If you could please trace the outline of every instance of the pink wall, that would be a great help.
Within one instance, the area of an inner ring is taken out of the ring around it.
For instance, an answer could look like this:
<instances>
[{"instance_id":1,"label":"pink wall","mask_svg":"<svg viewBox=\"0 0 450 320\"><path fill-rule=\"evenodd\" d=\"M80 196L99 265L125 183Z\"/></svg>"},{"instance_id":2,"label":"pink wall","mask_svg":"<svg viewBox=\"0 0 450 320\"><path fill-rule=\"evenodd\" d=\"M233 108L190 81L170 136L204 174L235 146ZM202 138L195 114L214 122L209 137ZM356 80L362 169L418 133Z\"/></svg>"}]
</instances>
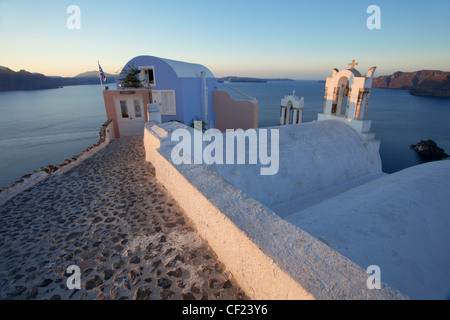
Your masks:
<instances>
[{"instance_id":1,"label":"pink wall","mask_svg":"<svg viewBox=\"0 0 450 320\"><path fill-rule=\"evenodd\" d=\"M117 120L117 117L114 100L114 97L118 96L122 96L119 92L129 92L133 91L135 95L138 95L143 97L144 104L144 108L145 120L147 123L148 119L147 104L149 104L149 94L147 89L131 89L129 90L111 90L103 91L105 106L106 114L108 121L109 119L113 120L115 134L115 138L120 138L120 133Z\"/></svg>"},{"instance_id":2,"label":"pink wall","mask_svg":"<svg viewBox=\"0 0 450 320\"><path fill-rule=\"evenodd\" d=\"M213 91L213 109L216 114L216 128L223 132L227 129L242 129L244 130L258 127L258 103L254 104L252 101L246 100L233 100L227 92L221 91Z\"/></svg>"}]
</instances>

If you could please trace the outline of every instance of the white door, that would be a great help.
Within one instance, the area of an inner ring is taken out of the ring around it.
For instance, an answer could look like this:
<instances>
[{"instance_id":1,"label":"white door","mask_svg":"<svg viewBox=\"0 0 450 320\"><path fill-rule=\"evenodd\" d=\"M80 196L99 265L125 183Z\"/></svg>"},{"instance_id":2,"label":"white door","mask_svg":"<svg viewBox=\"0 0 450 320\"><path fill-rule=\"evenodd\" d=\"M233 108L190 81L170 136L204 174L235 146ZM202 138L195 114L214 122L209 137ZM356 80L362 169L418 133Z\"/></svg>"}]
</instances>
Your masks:
<instances>
[{"instance_id":1,"label":"white door","mask_svg":"<svg viewBox=\"0 0 450 320\"><path fill-rule=\"evenodd\" d=\"M115 102L119 129L120 137L133 136L143 136L144 133L145 119L143 104L143 98L140 96L129 96L125 97L119 97Z\"/></svg>"}]
</instances>

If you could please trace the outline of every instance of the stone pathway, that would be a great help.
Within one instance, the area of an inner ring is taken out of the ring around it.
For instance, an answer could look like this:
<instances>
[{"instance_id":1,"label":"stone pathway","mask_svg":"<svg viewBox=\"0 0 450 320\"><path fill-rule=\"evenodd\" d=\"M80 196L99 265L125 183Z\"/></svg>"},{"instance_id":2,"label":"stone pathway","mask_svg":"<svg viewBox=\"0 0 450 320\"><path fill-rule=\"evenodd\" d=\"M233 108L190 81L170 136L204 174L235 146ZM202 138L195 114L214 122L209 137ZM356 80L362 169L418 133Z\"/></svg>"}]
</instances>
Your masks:
<instances>
[{"instance_id":1,"label":"stone pathway","mask_svg":"<svg viewBox=\"0 0 450 320\"><path fill-rule=\"evenodd\" d=\"M0 210L0 299L175 299L248 299L207 243L199 237L191 223L168 193L156 180L153 167L146 163L142 137L131 137L111 141L109 145L73 169L59 176L54 175L4 204ZM66 281L73 275L66 270L71 265L77 265L81 271L81 290L68 290Z\"/></svg>"}]
</instances>

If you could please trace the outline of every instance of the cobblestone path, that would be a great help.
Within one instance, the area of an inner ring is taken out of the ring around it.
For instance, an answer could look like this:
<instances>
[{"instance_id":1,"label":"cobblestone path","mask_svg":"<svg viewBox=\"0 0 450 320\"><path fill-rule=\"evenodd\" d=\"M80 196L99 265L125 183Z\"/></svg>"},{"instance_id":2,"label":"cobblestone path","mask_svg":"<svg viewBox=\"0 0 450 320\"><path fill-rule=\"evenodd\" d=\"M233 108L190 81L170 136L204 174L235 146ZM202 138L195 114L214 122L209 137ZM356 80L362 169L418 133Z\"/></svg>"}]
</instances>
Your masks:
<instances>
[{"instance_id":1,"label":"cobblestone path","mask_svg":"<svg viewBox=\"0 0 450 320\"><path fill-rule=\"evenodd\" d=\"M73 169L61 175L54 175L4 204L0 209L0 298L5 299L179 299L248 299L206 242L199 237L191 223L165 189L156 180L153 167L146 162L142 137L131 137L111 141L105 148ZM73 280L67 270L70 265L77 265L81 271L81 290L69 290L66 285Z\"/></svg>"}]
</instances>

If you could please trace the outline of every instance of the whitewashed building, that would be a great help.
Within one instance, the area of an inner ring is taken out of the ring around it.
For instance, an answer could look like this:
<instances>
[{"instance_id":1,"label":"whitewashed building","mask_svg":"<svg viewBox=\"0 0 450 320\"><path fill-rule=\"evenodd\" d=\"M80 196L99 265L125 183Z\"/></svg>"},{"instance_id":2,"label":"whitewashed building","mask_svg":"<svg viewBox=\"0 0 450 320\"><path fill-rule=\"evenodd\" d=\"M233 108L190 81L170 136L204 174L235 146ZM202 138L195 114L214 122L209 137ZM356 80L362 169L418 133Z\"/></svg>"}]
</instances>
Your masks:
<instances>
[{"instance_id":1,"label":"whitewashed building","mask_svg":"<svg viewBox=\"0 0 450 320\"><path fill-rule=\"evenodd\" d=\"M260 175L261 169L265 164L251 164L173 165L170 152L174 146L170 139L172 133L184 125L147 123L144 137L147 159L154 164L157 177L177 200L218 255L252 299L446 299L450 292L450 235L448 231L450 227L450 161L439 161L416 166L390 175L383 173L379 151L380 143L370 131L371 121L366 118L372 78L376 68L371 68L364 77L353 66L349 69L340 71L335 69L332 76L327 79L324 110L314 122L257 129L255 136L262 130L277 130L279 155L278 172L274 175Z\"/></svg>"}]
</instances>

